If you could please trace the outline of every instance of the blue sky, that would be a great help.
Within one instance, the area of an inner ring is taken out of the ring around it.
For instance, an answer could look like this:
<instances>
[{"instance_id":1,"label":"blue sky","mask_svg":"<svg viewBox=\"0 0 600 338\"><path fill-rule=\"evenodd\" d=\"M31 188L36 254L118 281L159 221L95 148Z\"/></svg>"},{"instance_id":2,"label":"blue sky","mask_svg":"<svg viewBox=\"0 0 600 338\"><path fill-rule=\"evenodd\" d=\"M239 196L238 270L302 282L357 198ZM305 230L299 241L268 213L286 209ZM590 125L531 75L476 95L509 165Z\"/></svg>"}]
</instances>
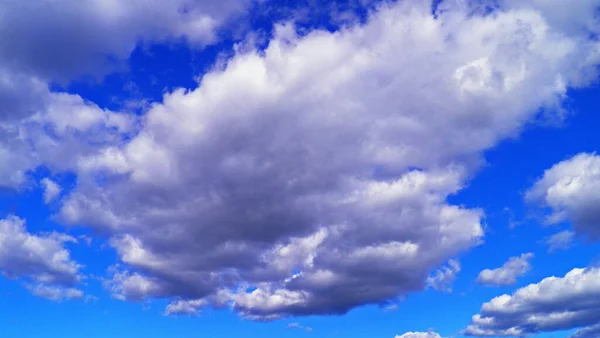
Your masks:
<instances>
[{"instance_id":1,"label":"blue sky","mask_svg":"<svg viewBox=\"0 0 600 338\"><path fill-rule=\"evenodd\" d=\"M589 337L600 337L600 165L598 128L599 0L582 0L573 5L559 0L441 1L322 0L318 1L176 0L161 2L102 0L21 3L12 0L0 5L5 42L0 42L0 328L2 337L357 337L422 338L477 336Z\"/></svg>"}]
</instances>

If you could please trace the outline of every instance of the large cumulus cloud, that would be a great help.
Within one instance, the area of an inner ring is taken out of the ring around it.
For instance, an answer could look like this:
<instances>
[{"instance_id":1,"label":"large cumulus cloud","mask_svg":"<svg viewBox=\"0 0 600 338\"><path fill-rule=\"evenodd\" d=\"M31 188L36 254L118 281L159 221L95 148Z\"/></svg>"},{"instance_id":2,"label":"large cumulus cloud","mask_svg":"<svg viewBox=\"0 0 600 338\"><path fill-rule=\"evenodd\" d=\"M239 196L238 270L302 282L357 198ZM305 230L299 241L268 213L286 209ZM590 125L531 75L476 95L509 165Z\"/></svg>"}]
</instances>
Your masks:
<instances>
[{"instance_id":1,"label":"large cumulus cloud","mask_svg":"<svg viewBox=\"0 0 600 338\"><path fill-rule=\"evenodd\" d=\"M334 32L316 31L299 37L291 26L282 24L264 51L243 48L224 66L205 75L196 90L172 92L145 114L138 134L130 141L85 154L77 161L78 187L64 200L58 217L65 223L86 225L112 234L111 241L123 264L110 270L113 278L105 284L118 298L136 300L155 297L175 299L167 313L191 313L206 305L230 306L245 317L264 320L296 315L345 312L363 304L382 303L424 287L431 270L481 241L483 211L446 203L447 197L459 191L480 165L482 152L506 138L514 136L543 109L560 117L562 100L569 86L584 85L598 61L598 43L588 38L595 27L593 13L572 14L580 5L559 12L536 1L502 1L492 14L482 14L470 6L446 0L434 18L429 2L404 1L382 6L365 24ZM596 2L581 1L589 7Z\"/></svg>"}]
</instances>

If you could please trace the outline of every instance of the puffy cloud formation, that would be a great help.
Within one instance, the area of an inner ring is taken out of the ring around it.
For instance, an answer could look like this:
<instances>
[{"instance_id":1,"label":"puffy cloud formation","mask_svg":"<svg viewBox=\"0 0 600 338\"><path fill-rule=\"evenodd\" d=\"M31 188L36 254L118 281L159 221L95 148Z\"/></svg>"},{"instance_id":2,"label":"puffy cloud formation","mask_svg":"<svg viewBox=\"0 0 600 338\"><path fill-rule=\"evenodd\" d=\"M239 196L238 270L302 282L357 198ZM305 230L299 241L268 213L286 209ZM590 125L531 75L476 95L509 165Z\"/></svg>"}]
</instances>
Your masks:
<instances>
[{"instance_id":1,"label":"puffy cloud formation","mask_svg":"<svg viewBox=\"0 0 600 338\"><path fill-rule=\"evenodd\" d=\"M458 253L478 244L482 237L482 211L449 204L445 198L459 191L481 163L482 152L508 137L515 136L543 107L548 114L561 113L561 102L570 86L584 85L599 60L598 43L589 39L593 13L579 13L581 4L560 12L537 1L502 1L492 14L481 14L472 6L446 0L434 18L429 2L405 1L384 5L363 25L345 28L337 32L315 31L299 37L290 25L280 25L265 51L241 48L226 65L205 75L195 91L173 91L146 113L133 139L105 145L96 151L79 152L76 169L79 176L77 189L65 197L58 217L65 223L91 226L113 235L111 242L124 266L106 283L109 290L121 299L173 298L170 313L194 312L204 305L229 306L246 318L265 320L297 315L342 313L363 304L379 304L425 287L430 272Z\"/></svg>"},{"instance_id":2,"label":"puffy cloud formation","mask_svg":"<svg viewBox=\"0 0 600 338\"><path fill-rule=\"evenodd\" d=\"M526 200L543 205L551 211L547 217L547 223L554 224L568 220L572 223L573 228L578 235L586 235L595 240L600 239L600 199L600 156L594 154L582 153L557 164L545 171L543 175L526 194Z\"/></svg>"},{"instance_id":3,"label":"puffy cloud formation","mask_svg":"<svg viewBox=\"0 0 600 338\"><path fill-rule=\"evenodd\" d=\"M517 257L511 257L502 267L494 269L486 269L480 272L477 278L477 282L480 284L492 286L503 286L512 285L516 283L517 278L522 276L531 269L531 265L529 261L535 256L531 253L527 253Z\"/></svg>"},{"instance_id":4,"label":"puffy cloud formation","mask_svg":"<svg viewBox=\"0 0 600 338\"><path fill-rule=\"evenodd\" d=\"M67 235L55 233L44 235L35 235L27 232L24 220L11 216L0 221L0 270L3 276L13 279L26 279L36 284L30 287L31 292L35 295L54 300L81 298L82 292L71 287L76 285L81 279L79 271L81 266L71 259L69 251L63 246L65 242L77 242L74 238Z\"/></svg>"},{"instance_id":5,"label":"puffy cloud formation","mask_svg":"<svg viewBox=\"0 0 600 338\"><path fill-rule=\"evenodd\" d=\"M518 290L512 295L505 294L483 304L479 314L473 316L472 322L463 333L470 336L523 336L537 333L571 329L600 324L600 269L596 267L591 267L586 269L574 269L561 278L555 277L546 278L536 284L531 284ZM592 332L597 327L590 327L580 331L579 335L586 337L586 332Z\"/></svg>"},{"instance_id":6,"label":"puffy cloud formation","mask_svg":"<svg viewBox=\"0 0 600 338\"><path fill-rule=\"evenodd\" d=\"M408 332L402 335L396 335L396 337L394 338L440 338L442 337L438 334L430 331L431 332Z\"/></svg>"}]
</instances>

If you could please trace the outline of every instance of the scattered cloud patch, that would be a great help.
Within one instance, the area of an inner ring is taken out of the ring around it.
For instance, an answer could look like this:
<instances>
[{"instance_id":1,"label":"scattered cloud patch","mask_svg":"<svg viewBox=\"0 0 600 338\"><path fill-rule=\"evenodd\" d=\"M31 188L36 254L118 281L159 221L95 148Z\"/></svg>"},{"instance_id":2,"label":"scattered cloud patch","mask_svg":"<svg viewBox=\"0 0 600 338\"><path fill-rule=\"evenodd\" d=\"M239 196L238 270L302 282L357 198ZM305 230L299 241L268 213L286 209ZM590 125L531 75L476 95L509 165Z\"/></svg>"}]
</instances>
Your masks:
<instances>
[{"instance_id":1,"label":"scattered cloud patch","mask_svg":"<svg viewBox=\"0 0 600 338\"><path fill-rule=\"evenodd\" d=\"M308 332L312 332L314 330L310 327L304 326L296 322L294 322L287 325L287 328L294 329L303 330Z\"/></svg>"},{"instance_id":2,"label":"scattered cloud patch","mask_svg":"<svg viewBox=\"0 0 600 338\"><path fill-rule=\"evenodd\" d=\"M70 252L63 246L67 242L77 242L73 237L55 232L48 234L35 235L27 231L24 220L15 216L10 216L0 220L0 271L4 277L24 281L33 295L57 301L83 298L83 291L72 287L78 284L82 277L80 273L81 266L70 257Z\"/></svg>"},{"instance_id":3,"label":"scattered cloud patch","mask_svg":"<svg viewBox=\"0 0 600 338\"><path fill-rule=\"evenodd\" d=\"M394 338L440 338L442 337L438 334L434 332L428 331L430 332L408 332L401 335L396 335L396 337Z\"/></svg>"},{"instance_id":4,"label":"scattered cloud patch","mask_svg":"<svg viewBox=\"0 0 600 338\"><path fill-rule=\"evenodd\" d=\"M0 221L0 269L5 277L13 279L25 279L40 283L65 286L72 286L78 283L81 278L80 271L82 266L70 258L70 253L64 246L65 241L73 241L72 237L56 233L45 235L37 235L27 232L24 220L14 216L10 216Z\"/></svg>"},{"instance_id":5,"label":"scattered cloud patch","mask_svg":"<svg viewBox=\"0 0 600 338\"><path fill-rule=\"evenodd\" d=\"M600 337L600 323L598 324L586 327L576 331L570 338L595 338Z\"/></svg>"},{"instance_id":6,"label":"scattered cloud patch","mask_svg":"<svg viewBox=\"0 0 600 338\"><path fill-rule=\"evenodd\" d=\"M456 276L461 270L460 263L456 260L453 259L449 260L448 265L436 271L433 276L428 277L427 282L427 286L436 290L448 292L452 292L452 284L456 278Z\"/></svg>"},{"instance_id":7,"label":"scattered cloud patch","mask_svg":"<svg viewBox=\"0 0 600 338\"><path fill-rule=\"evenodd\" d=\"M486 269L480 272L477 278L477 283L490 286L503 286L512 285L516 283L518 277L521 277L531 269L530 260L535 256L531 253L525 253L518 257L511 257L502 267L494 269Z\"/></svg>"},{"instance_id":8,"label":"scattered cloud patch","mask_svg":"<svg viewBox=\"0 0 600 338\"><path fill-rule=\"evenodd\" d=\"M548 252L554 252L560 250L565 250L569 249L572 245L575 238L575 233L569 230L565 230L557 233L551 236L544 241L548 247Z\"/></svg>"},{"instance_id":9,"label":"scattered cloud patch","mask_svg":"<svg viewBox=\"0 0 600 338\"><path fill-rule=\"evenodd\" d=\"M29 286L28 288L33 295L43 298L58 302L65 300L83 299L84 295L83 291L75 288L68 288L52 286L48 286L43 284L39 284L34 286Z\"/></svg>"},{"instance_id":10,"label":"scattered cloud patch","mask_svg":"<svg viewBox=\"0 0 600 338\"><path fill-rule=\"evenodd\" d=\"M56 199L60 194L62 190L61 186L60 185L48 178L41 179L41 183L44 191L44 196L43 194L44 201L46 204L50 203Z\"/></svg>"}]
</instances>

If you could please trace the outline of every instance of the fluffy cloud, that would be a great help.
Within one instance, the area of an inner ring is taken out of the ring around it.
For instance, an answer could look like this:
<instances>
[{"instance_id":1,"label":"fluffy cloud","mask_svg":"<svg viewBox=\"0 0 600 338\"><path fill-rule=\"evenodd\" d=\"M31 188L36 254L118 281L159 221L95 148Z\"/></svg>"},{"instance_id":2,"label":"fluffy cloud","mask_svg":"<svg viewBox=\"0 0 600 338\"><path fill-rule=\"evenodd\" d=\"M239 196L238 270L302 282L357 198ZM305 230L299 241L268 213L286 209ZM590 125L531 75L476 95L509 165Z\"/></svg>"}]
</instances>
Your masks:
<instances>
[{"instance_id":1,"label":"fluffy cloud","mask_svg":"<svg viewBox=\"0 0 600 338\"><path fill-rule=\"evenodd\" d=\"M13 279L23 279L35 283L30 289L34 295L54 300L81 298L81 291L71 288L79 282L81 278L79 271L81 266L71 259L69 251L63 246L65 242L76 242L76 239L64 234L55 233L44 235L35 235L27 232L24 220L11 216L0 221L0 270L3 276Z\"/></svg>"},{"instance_id":2,"label":"fluffy cloud","mask_svg":"<svg viewBox=\"0 0 600 338\"><path fill-rule=\"evenodd\" d=\"M522 276L531 269L530 260L535 256L531 253L527 253L517 257L511 257L502 267L494 269L486 269L480 272L477 278L477 282L480 284L494 286L501 286L512 285L516 283L517 278Z\"/></svg>"},{"instance_id":3,"label":"fluffy cloud","mask_svg":"<svg viewBox=\"0 0 600 338\"><path fill-rule=\"evenodd\" d=\"M600 210L598 206L600 202L600 156L594 154L582 153L559 163L545 171L543 175L526 194L526 198L529 202L538 203L548 208L550 212L547 218L547 223L554 224L568 220L572 223L573 228L578 235L586 235L595 240L600 239Z\"/></svg>"},{"instance_id":4,"label":"fluffy cloud","mask_svg":"<svg viewBox=\"0 0 600 338\"><path fill-rule=\"evenodd\" d=\"M592 14L569 17L569 26L561 14L530 0L527 6L506 0L492 15L473 14L473 7L446 2L435 19L427 2L404 1L382 6L365 25L350 27L334 33L319 30L299 37L290 25L280 26L264 52L242 47L226 66L206 74L196 90L172 92L147 112L138 134L125 144L108 146L78 161L79 186L65 200L58 217L66 223L88 225L113 234L111 242L127 271L111 280L110 290L126 299L138 300L155 297L175 298L172 308L194 311L204 304L226 304L245 317L265 320L297 315L342 313L364 304L380 304L424 287L430 272L460 252L478 244L482 237L482 211L446 203L447 197L459 191L480 165L483 151L520 131L543 107L548 114L561 112L560 103L570 85L582 85L598 61L597 42L589 40L588 23Z\"/></svg>"},{"instance_id":5,"label":"fluffy cloud","mask_svg":"<svg viewBox=\"0 0 600 338\"><path fill-rule=\"evenodd\" d=\"M600 323L600 269L595 267L584 269L574 269L561 278L555 277L549 277L536 284L531 284L518 290L512 295L504 295L497 297L482 305L480 314L473 316L472 322L463 333L470 336L523 336L537 333L571 329ZM586 328L579 334L585 337L585 332L594 330L594 328Z\"/></svg>"},{"instance_id":6,"label":"fluffy cloud","mask_svg":"<svg viewBox=\"0 0 600 338\"><path fill-rule=\"evenodd\" d=\"M442 337L438 334L430 331L431 332L408 332L404 334L400 335L396 335L396 337L394 338L440 338Z\"/></svg>"}]
</instances>

